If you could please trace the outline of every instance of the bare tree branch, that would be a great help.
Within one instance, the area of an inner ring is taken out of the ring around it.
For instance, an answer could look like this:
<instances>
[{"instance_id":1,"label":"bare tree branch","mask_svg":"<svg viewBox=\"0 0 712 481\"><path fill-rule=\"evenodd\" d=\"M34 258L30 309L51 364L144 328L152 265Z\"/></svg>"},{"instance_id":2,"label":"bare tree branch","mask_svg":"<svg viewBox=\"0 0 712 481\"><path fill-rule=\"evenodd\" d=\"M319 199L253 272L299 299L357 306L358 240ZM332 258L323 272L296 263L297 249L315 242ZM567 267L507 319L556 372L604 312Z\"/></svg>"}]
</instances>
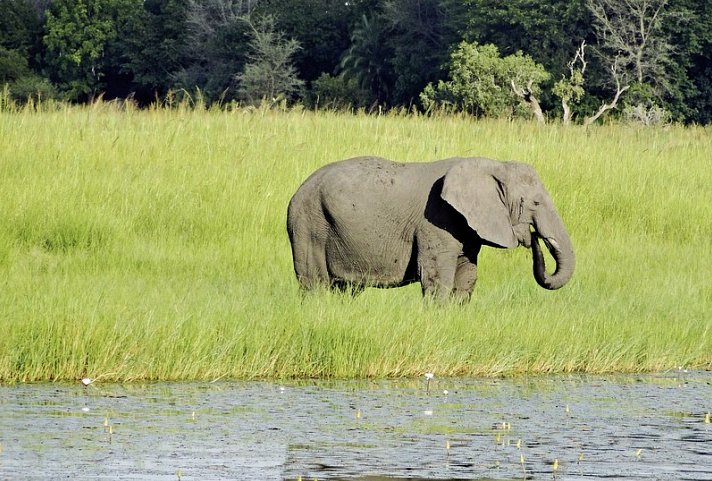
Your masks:
<instances>
[{"instance_id":1,"label":"bare tree branch","mask_svg":"<svg viewBox=\"0 0 712 481\"><path fill-rule=\"evenodd\" d=\"M581 74L584 74L587 66L587 62L585 60L585 51L586 43L584 39L580 46L576 51L575 55L572 61L567 64L570 72L573 77L575 70L576 63L581 62L581 67L579 70Z\"/></svg>"},{"instance_id":2,"label":"bare tree branch","mask_svg":"<svg viewBox=\"0 0 712 481\"><path fill-rule=\"evenodd\" d=\"M578 100L583 93L583 87L584 75L587 65L585 58L585 51L586 43L584 39L580 46L576 51L573 59L567 64L570 73L568 83L569 92L566 93L560 92L563 111L563 125L570 125L573 114L569 102L571 99ZM579 62L582 66L577 69L576 66ZM577 96L576 88L579 91ZM566 86L566 79L564 83Z\"/></svg>"},{"instance_id":3,"label":"bare tree branch","mask_svg":"<svg viewBox=\"0 0 712 481\"><path fill-rule=\"evenodd\" d=\"M608 103L604 102L595 114L585 119L584 125L587 126L592 124L607 111L616 108L621 95L630 88L630 84L623 85L621 82L621 75L618 69L617 56L616 59L611 67L611 73L616 83L616 92L612 101Z\"/></svg>"},{"instance_id":4,"label":"bare tree branch","mask_svg":"<svg viewBox=\"0 0 712 481\"><path fill-rule=\"evenodd\" d=\"M585 39L577 49L571 61L567 63L569 74L568 76L562 76L561 80L557 81L553 87L553 94L560 98L563 110L563 121L564 125L570 124L573 116L571 103L578 103L585 94L584 86L584 74L587 67L585 56L586 43Z\"/></svg>"},{"instance_id":5,"label":"bare tree branch","mask_svg":"<svg viewBox=\"0 0 712 481\"><path fill-rule=\"evenodd\" d=\"M670 89L670 75L667 71L674 48L664 27L673 17L680 17L682 13L667 11L669 0L587 0L587 5L594 18L594 30L598 38L602 56L609 58L618 57L623 74L631 76L634 81L642 84L647 83L662 93Z\"/></svg>"}]
</instances>

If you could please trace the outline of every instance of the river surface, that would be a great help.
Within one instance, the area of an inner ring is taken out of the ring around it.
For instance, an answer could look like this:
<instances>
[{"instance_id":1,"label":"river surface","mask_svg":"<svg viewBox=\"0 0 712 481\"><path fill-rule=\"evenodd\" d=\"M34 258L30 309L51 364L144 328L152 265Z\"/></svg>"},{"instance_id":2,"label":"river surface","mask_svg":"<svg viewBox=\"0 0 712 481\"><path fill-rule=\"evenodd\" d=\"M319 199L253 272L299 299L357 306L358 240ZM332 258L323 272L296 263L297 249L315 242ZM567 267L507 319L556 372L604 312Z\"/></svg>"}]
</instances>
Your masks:
<instances>
[{"instance_id":1,"label":"river surface","mask_svg":"<svg viewBox=\"0 0 712 481\"><path fill-rule=\"evenodd\" d=\"M376 480L533 479L712 480L712 373L677 372L659 375L598 377L582 376L520 378L503 380L453 379L287 383L247 382L116 384L40 384L0 386L0 480L98 479L163 480Z\"/></svg>"}]
</instances>

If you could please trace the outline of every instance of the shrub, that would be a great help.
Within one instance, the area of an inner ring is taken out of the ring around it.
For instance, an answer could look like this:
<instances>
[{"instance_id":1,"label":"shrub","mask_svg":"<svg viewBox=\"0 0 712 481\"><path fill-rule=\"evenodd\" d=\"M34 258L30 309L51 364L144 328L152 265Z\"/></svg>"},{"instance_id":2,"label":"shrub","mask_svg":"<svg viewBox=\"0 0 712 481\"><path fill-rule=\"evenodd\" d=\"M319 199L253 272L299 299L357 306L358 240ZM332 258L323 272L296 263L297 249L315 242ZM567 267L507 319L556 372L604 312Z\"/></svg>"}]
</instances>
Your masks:
<instances>
[{"instance_id":1,"label":"shrub","mask_svg":"<svg viewBox=\"0 0 712 481\"><path fill-rule=\"evenodd\" d=\"M352 107L356 109L364 107L369 103L369 92L359 86L356 80L342 75L338 76L333 76L324 72L320 77L315 80L312 85L312 97L309 102L315 107L331 109L344 110Z\"/></svg>"},{"instance_id":2,"label":"shrub","mask_svg":"<svg viewBox=\"0 0 712 481\"><path fill-rule=\"evenodd\" d=\"M450 78L447 82L439 81L437 85L429 84L421 94L420 99L426 110L464 111L477 116L499 117L506 116L523 116L531 110L514 91L513 86L526 87L532 95L538 95L540 91L540 84L550 77L543 66L534 62L532 58L519 52L515 54L502 58L496 46L491 44L480 45L476 43L462 42L451 55L450 70Z\"/></svg>"}]
</instances>

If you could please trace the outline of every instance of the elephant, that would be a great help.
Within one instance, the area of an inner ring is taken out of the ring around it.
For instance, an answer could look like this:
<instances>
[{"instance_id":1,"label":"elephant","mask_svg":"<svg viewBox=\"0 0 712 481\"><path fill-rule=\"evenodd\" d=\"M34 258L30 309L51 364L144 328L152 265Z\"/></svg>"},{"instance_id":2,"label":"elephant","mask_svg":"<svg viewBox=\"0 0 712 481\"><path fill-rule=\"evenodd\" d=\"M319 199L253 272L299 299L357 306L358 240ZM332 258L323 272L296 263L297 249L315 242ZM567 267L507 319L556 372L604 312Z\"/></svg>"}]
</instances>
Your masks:
<instances>
[{"instance_id":1,"label":"elephant","mask_svg":"<svg viewBox=\"0 0 712 481\"><path fill-rule=\"evenodd\" d=\"M477 278L478 255L482 247L507 248L522 246L532 249L533 273L536 282L545 289L554 290L564 286L572 276L576 264L572 242L551 198L533 167L524 163L483 158L452 158L426 163L400 163L377 157L356 157L323 166L306 179L293 196L288 206L287 223L295 274L302 289L308 291L320 286L357 293L368 287L396 287L420 281L423 296L445 301L453 299L465 302L470 300ZM539 240L547 247L556 264L555 271L548 274Z\"/></svg>"}]
</instances>

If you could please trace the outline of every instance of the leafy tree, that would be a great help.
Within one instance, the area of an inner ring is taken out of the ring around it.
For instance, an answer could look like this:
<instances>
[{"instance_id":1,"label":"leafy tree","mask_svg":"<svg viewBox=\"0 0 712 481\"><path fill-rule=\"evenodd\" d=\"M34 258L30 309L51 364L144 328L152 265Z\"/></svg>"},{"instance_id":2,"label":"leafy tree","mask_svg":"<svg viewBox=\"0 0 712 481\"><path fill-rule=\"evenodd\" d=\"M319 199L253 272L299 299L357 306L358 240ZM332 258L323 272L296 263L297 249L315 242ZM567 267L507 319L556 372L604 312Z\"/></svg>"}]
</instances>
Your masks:
<instances>
[{"instance_id":1,"label":"leafy tree","mask_svg":"<svg viewBox=\"0 0 712 481\"><path fill-rule=\"evenodd\" d=\"M390 61L394 74L394 83L390 101L394 104L407 105L412 103L427 84L443 77L446 73L445 66L448 60L449 50L460 38L456 31L456 27L452 19L459 13L455 2L444 2L440 0L385 0L381 14L387 30L387 39L392 51Z\"/></svg>"},{"instance_id":2,"label":"leafy tree","mask_svg":"<svg viewBox=\"0 0 712 481\"><path fill-rule=\"evenodd\" d=\"M665 29L671 39L675 40L675 47L673 54L675 85L679 86L679 93L667 97L667 107L672 111L675 117L684 117L687 122L696 122L704 124L712 122L712 9L708 0L670 0L669 9L676 12L682 12L686 22L675 21L666 23Z\"/></svg>"},{"instance_id":3,"label":"leafy tree","mask_svg":"<svg viewBox=\"0 0 712 481\"><path fill-rule=\"evenodd\" d=\"M44 42L46 49L46 63L50 70L53 79L69 100L85 100L94 96L105 88L104 78L108 70L120 64L118 59L106 54L112 44L118 37L118 27L127 17L136 13L140 5L132 0L54 0L46 14Z\"/></svg>"},{"instance_id":4,"label":"leafy tree","mask_svg":"<svg viewBox=\"0 0 712 481\"><path fill-rule=\"evenodd\" d=\"M370 18L364 14L352 34L350 47L343 56L340 64L341 70L341 75L348 79L354 79L361 89L371 92L372 98L371 102L378 104L384 104L388 101L392 87L394 74L392 67L389 61L392 51L386 42L385 26L378 16Z\"/></svg>"},{"instance_id":5,"label":"leafy tree","mask_svg":"<svg viewBox=\"0 0 712 481\"><path fill-rule=\"evenodd\" d=\"M32 4L27 0L0 0L0 9L3 13L0 17L0 46L10 50L16 50L26 55L31 53L36 44L36 38L40 35L41 29L40 17Z\"/></svg>"},{"instance_id":6,"label":"leafy tree","mask_svg":"<svg viewBox=\"0 0 712 481\"><path fill-rule=\"evenodd\" d=\"M70 98L79 98L93 92L98 84L100 57L105 45L112 33L112 24L108 18L99 16L102 7L91 0L89 5L83 0L72 2L68 0L61 0L55 3L47 15L45 42L47 49L46 62L52 69L56 81L60 83Z\"/></svg>"},{"instance_id":7,"label":"leafy tree","mask_svg":"<svg viewBox=\"0 0 712 481\"><path fill-rule=\"evenodd\" d=\"M464 8L461 14L463 23L462 32L465 40L477 42L481 44L494 43L505 56L521 50L531 56L536 62L540 63L557 78L567 74L566 66L572 53L583 40L591 40L591 17L584 0L511 0L504 2L500 0L452 0L456 2L462 1Z\"/></svg>"},{"instance_id":8,"label":"leafy tree","mask_svg":"<svg viewBox=\"0 0 712 481\"><path fill-rule=\"evenodd\" d=\"M320 77L322 73L334 74L337 70L341 54L350 47L351 27L358 19L358 13L361 9L357 2L338 0L259 0L253 14L260 16L269 15L274 16L276 26L288 38L298 39L301 47L293 56L293 61L300 78L309 83Z\"/></svg>"},{"instance_id":9,"label":"leafy tree","mask_svg":"<svg viewBox=\"0 0 712 481\"><path fill-rule=\"evenodd\" d=\"M708 6L700 15L703 21L698 24L700 35L698 42L699 48L692 51L691 60L692 65L689 71L690 78L694 83L696 88L696 92L688 101L695 106L696 114L695 121L706 124L712 123L712 10Z\"/></svg>"},{"instance_id":10,"label":"leafy tree","mask_svg":"<svg viewBox=\"0 0 712 481\"><path fill-rule=\"evenodd\" d=\"M236 76L240 88L239 92L242 98L253 104L259 103L263 100L274 101L288 98L294 96L303 87L303 81L298 78L292 62L292 56L301 48L296 40L285 38L281 32L276 31L274 17L266 16L253 23L248 21L251 29L251 37L250 45L252 52L248 56L249 61L245 66L244 71Z\"/></svg>"},{"instance_id":11,"label":"leafy tree","mask_svg":"<svg viewBox=\"0 0 712 481\"><path fill-rule=\"evenodd\" d=\"M56 93L50 82L30 69L27 59L22 54L20 50L9 50L0 46L0 86L8 86L11 97L22 102L26 101L31 98L43 98L45 99L55 97Z\"/></svg>"},{"instance_id":12,"label":"leafy tree","mask_svg":"<svg viewBox=\"0 0 712 481\"><path fill-rule=\"evenodd\" d=\"M502 58L497 47L491 44L482 45L462 41L451 56L450 73L450 81L439 81L437 85L429 84L420 96L423 105L429 110L441 109L466 112L478 116L496 117L507 116L520 116L531 110L531 102L518 92L525 84L528 95L536 97L541 93L541 83L548 79L549 75L544 68L530 57L519 52Z\"/></svg>"},{"instance_id":13,"label":"leafy tree","mask_svg":"<svg viewBox=\"0 0 712 481\"><path fill-rule=\"evenodd\" d=\"M188 90L201 89L208 101L236 100L238 94L235 74L243 70L247 60L251 36L249 22L244 21L254 10L256 1L244 0L189 0L186 21L188 34L185 55L181 67L174 77L175 85Z\"/></svg>"},{"instance_id":14,"label":"leafy tree","mask_svg":"<svg viewBox=\"0 0 712 481\"><path fill-rule=\"evenodd\" d=\"M4 84L8 84L10 93L14 99L22 101L35 96L43 98L53 97L55 93L51 83L38 73L39 64L36 60L39 50L42 28L39 12L29 0L0 0L0 9L3 13L0 17L0 87Z\"/></svg>"},{"instance_id":15,"label":"leafy tree","mask_svg":"<svg viewBox=\"0 0 712 481\"><path fill-rule=\"evenodd\" d=\"M123 71L130 72L139 102L144 104L164 95L174 86L176 73L180 71L186 61L187 38L185 34L188 8L188 0L144 0L142 9L136 15L136 21L127 25L121 40L124 60L122 67Z\"/></svg>"},{"instance_id":16,"label":"leafy tree","mask_svg":"<svg viewBox=\"0 0 712 481\"><path fill-rule=\"evenodd\" d=\"M0 85L16 81L18 79L31 74L27 61L20 51L16 50L9 50L1 46L0 47Z\"/></svg>"}]
</instances>

